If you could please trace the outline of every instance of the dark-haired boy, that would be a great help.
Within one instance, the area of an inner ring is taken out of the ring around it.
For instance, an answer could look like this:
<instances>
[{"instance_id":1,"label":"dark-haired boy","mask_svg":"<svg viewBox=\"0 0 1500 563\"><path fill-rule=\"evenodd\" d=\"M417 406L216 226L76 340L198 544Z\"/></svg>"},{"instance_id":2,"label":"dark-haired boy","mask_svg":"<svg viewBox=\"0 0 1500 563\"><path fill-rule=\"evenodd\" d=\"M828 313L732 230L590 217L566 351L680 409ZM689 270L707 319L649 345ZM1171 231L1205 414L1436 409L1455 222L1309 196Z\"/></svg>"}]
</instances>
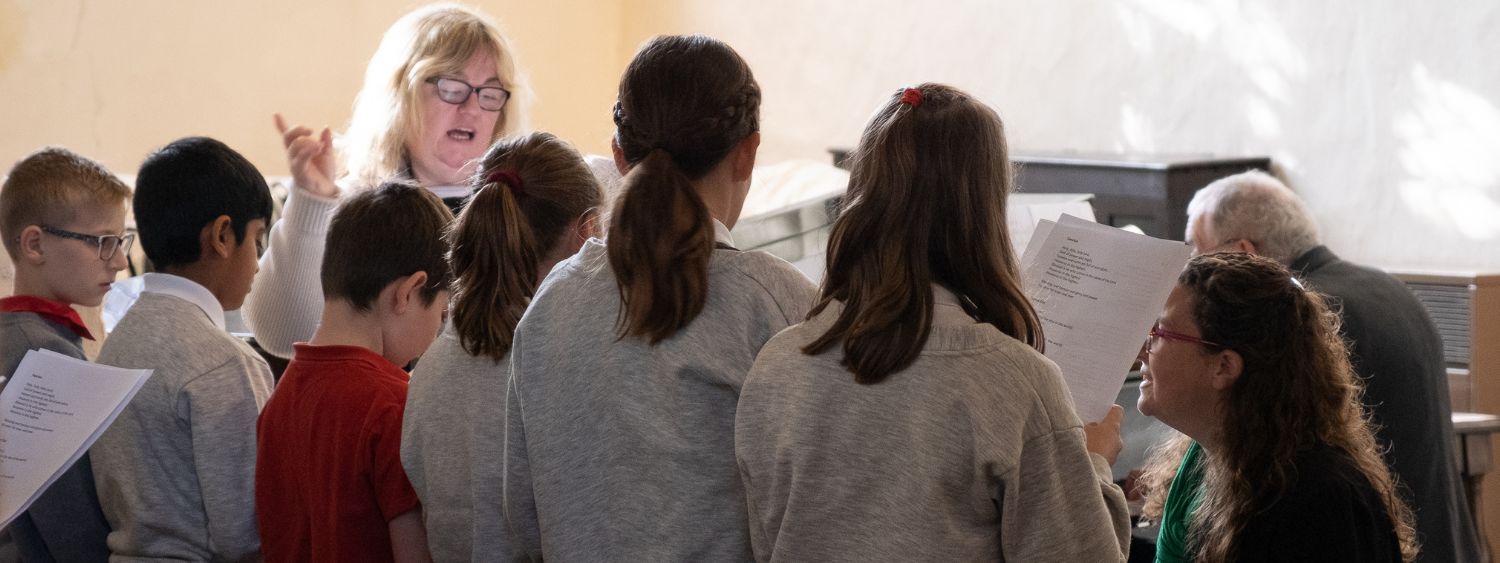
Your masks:
<instances>
[{"instance_id":1,"label":"dark-haired boy","mask_svg":"<svg viewBox=\"0 0 1500 563\"><path fill-rule=\"evenodd\" d=\"M294 356L260 419L256 498L263 549L269 561L427 561L429 557L418 498L401 465L399 444L409 376L402 368L424 352L439 332L448 299L449 273L442 234L453 215L434 194L414 186L392 183L348 197L337 209L329 227L320 277L325 300L320 325L309 343L296 343Z\"/></svg>"},{"instance_id":2,"label":"dark-haired boy","mask_svg":"<svg viewBox=\"0 0 1500 563\"><path fill-rule=\"evenodd\" d=\"M155 369L153 375L91 449L98 495L112 529L108 539L112 560L253 561L260 558L254 506L255 421L273 386L269 368L253 350L225 330L224 312L238 308L251 287L273 203L265 179L247 159L217 140L195 136L175 141L149 156L139 169L133 206L142 246L157 272L146 275L142 295L120 321L99 355L98 362L121 367Z\"/></svg>"},{"instance_id":3,"label":"dark-haired boy","mask_svg":"<svg viewBox=\"0 0 1500 563\"><path fill-rule=\"evenodd\" d=\"M14 165L0 190L0 236L15 267L13 295L0 300L0 375L10 378L28 350L43 349L86 360L80 340L94 338L71 305L98 306L118 272L124 269L133 235L123 232L130 189L102 165L65 149L49 147L39 150ZM41 495L10 527L21 561L100 561L110 555L104 540L110 531L96 497L90 457L85 454Z\"/></svg>"}]
</instances>

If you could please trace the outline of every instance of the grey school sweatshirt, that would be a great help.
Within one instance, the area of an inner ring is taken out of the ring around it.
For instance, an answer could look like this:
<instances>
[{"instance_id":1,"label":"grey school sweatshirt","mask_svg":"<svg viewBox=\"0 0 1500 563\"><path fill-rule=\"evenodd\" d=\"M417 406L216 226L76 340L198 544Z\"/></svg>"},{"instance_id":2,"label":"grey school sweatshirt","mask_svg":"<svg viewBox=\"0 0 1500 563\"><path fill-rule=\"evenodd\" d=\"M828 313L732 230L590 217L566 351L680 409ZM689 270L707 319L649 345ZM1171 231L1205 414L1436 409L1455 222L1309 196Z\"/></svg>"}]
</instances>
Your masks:
<instances>
[{"instance_id":1,"label":"grey school sweatshirt","mask_svg":"<svg viewBox=\"0 0 1500 563\"><path fill-rule=\"evenodd\" d=\"M272 389L272 378L268 366L252 349L217 325L201 307L176 296L147 291L126 313L100 352L99 364L156 370L90 451L100 501L113 530L108 539L113 561L252 561L260 559L253 490L254 483L256 420Z\"/></svg>"},{"instance_id":2,"label":"grey school sweatshirt","mask_svg":"<svg viewBox=\"0 0 1500 563\"><path fill-rule=\"evenodd\" d=\"M760 347L774 334L805 317L816 291L809 280L787 263L764 252L715 251L710 264L708 296L704 310L682 331L652 347L639 337L620 338L615 328L620 301L603 242L591 239L578 254L557 266L544 282L521 321L512 347L512 374L507 396L505 508L514 543L522 556L553 561L734 561L751 559L743 490L734 463L733 422L741 385Z\"/></svg>"},{"instance_id":3,"label":"grey school sweatshirt","mask_svg":"<svg viewBox=\"0 0 1500 563\"><path fill-rule=\"evenodd\" d=\"M840 363L843 353L840 343L813 357L801 351L831 326L841 308L837 302L811 320L779 334L763 348L741 392L736 429L736 454L749 501L751 536L758 561L1025 561L1088 562L1123 561L1128 547L1128 507L1103 458L1086 452L1084 434L1056 365L1023 343L964 315L954 301L946 320L937 320L921 353L913 364L875 385L860 385Z\"/></svg>"},{"instance_id":4,"label":"grey school sweatshirt","mask_svg":"<svg viewBox=\"0 0 1500 563\"><path fill-rule=\"evenodd\" d=\"M510 552L502 510L505 386L510 373L508 357L498 362L486 356L473 356L464 350L451 324L422 357L410 380L401 438L401 458L406 474L422 502L423 515L430 551L436 563L509 560Z\"/></svg>"},{"instance_id":5,"label":"grey school sweatshirt","mask_svg":"<svg viewBox=\"0 0 1500 563\"><path fill-rule=\"evenodd\" d=\"M96 561L109 557L105 539L110 530L99 505L93 480L91 458L86 452L74 465L67 469L28 509L14 520L8 528L14 538L20 558L25 561ZM63 325L30 312L0 312L0 374L11 378L28 350L44 349L86 361L79 336Z\"/></svg>"}]
</instances>

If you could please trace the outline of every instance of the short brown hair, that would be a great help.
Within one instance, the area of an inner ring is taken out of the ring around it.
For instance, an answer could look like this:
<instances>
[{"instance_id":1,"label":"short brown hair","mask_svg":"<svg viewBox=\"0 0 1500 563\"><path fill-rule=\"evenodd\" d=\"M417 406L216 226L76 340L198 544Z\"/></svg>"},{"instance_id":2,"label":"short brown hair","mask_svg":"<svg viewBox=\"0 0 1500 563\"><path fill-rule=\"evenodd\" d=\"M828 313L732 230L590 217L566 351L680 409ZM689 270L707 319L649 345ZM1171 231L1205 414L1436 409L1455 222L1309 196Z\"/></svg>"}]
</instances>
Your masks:
<instances>
[{"instance_id":1,"label":"short brown hair","mask_svg":"<svg viewBox=\"0 0 1500 563\"><path fill-rule=\"evenodd\" d=\"M321 270L321 282L325 299L340 299L348 302L358 310L368 310L384 288L397 279L420 272L426 272L429 278L421 297L429 305L440 290L447 288L452 276L445 258L443 234L453 217L451 211L431 192L411 184L402 182L387 182L374 189L353 194L341 203L330 223Z\"/></svg>"},{"instance_id":2,"label":"short brown hair","mask_svg":"<svg viewBox=\"0 0 1500 563\"><path fill-rule=\"evenodd\" d=\"M44 147L22 159L13 166L0 189L0 232L6 250L13 260L19 256L18 240L22 230L29 225L63 225L72 221L78 208L82 206L120 205L131 197L131 189L100 163L61 147Z\"/></svg>"}]
</instances>

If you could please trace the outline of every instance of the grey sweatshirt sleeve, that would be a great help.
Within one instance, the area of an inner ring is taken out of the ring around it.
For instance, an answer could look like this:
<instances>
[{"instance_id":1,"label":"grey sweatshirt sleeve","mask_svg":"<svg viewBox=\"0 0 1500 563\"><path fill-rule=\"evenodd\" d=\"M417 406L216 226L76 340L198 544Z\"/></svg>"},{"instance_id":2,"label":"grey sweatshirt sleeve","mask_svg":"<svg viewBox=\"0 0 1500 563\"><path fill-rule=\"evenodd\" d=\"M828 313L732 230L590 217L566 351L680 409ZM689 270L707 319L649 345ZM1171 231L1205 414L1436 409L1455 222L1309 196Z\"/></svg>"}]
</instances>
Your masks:
<instances>
[{"instance_id":1,"label":"grey sweatshirt sleeve","mask_svg":"<svg viewBox=\"0 0 1500 563\"><path fill-rule=\"evenodd\" d=\"M507 522L512 550L511 561L541 561L543 557L541 546L541 537L528 454L521 402L517 384L522 346L517 337L511 351L512 373L507 386L506 401L506 430L504 460L504 481L503 504L505 518Z\"/></svg>"},{"instance_id":2,"label":"grey sweatshirt sleeve","mask_svg":"<svg viewBox=\"0 0 1500 563\"><path fill-rule=\"evenodd\" d=\"M290 192L284 215L271 229L267 251L261 259L255 281L243 307L244 318L254 333L257 341L264 349L283 358L291 358L294 352L293 343L310 340L320 320L323 300L320 272L324 252L326 232L339 200L319 197L294 187Z\"/></svg>"},{"instance_id":3,"label":"grey sweatshirt sleeve","mask_svg":"<svg viewBox=\"0 0 1500 563\"><path fill-rule=\"evenodd\" d=\"M1129 515L1123 491L1111 482L1111 472L1104 460L1092 454L1084 455L1086 441L1082 428L1074 427L1036 436L1025 443L1017 467L997 477L1001 484L997 501L1001 506L1001 514L1012 517L1002 518L1000 543L1005 561L1125 561L1128 550ZM1102 492L1102 498L1089 493L1096 490Z\"/></svg>"},{"instance_id":4,"label":"grey sweatshirt sleeve","mask_svg":"<svg viewBox=\"0 0 1500 563\"><path fill-rule=\"evenodd\" d=\"M260 561L260 545L254 505L254 478L256 443L256 423L260 408L267 399L264 392L257 393L252 381L259 374L247 373L245 364L234 360L186 383L179 397L177 411L184 425L191 428L195 470L202 496L209 545L221 561Z\"/></svg>"}]
</instances>

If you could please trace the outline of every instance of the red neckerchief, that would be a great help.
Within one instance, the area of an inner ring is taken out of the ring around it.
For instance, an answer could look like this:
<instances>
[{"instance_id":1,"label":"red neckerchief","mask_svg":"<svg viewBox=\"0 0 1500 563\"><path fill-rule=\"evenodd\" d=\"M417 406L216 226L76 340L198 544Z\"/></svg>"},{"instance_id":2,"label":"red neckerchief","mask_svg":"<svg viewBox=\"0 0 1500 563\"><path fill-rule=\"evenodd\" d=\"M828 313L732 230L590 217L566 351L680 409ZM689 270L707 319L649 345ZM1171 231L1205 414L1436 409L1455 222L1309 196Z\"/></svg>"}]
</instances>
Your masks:
<instances>
[{"instance_id":1,"label":"red neckerchief","mask_svg":"<svg viewBox=\"0 0 1500 563\"><path fill-rule=\"evenodd\" d=\"M82 320L78 312L66 303L33 296L19 295L4 298L0 298L0 312L31 312L63 325L83 339L94 340L93 336Z\"/></svg>"}]
</instances>

